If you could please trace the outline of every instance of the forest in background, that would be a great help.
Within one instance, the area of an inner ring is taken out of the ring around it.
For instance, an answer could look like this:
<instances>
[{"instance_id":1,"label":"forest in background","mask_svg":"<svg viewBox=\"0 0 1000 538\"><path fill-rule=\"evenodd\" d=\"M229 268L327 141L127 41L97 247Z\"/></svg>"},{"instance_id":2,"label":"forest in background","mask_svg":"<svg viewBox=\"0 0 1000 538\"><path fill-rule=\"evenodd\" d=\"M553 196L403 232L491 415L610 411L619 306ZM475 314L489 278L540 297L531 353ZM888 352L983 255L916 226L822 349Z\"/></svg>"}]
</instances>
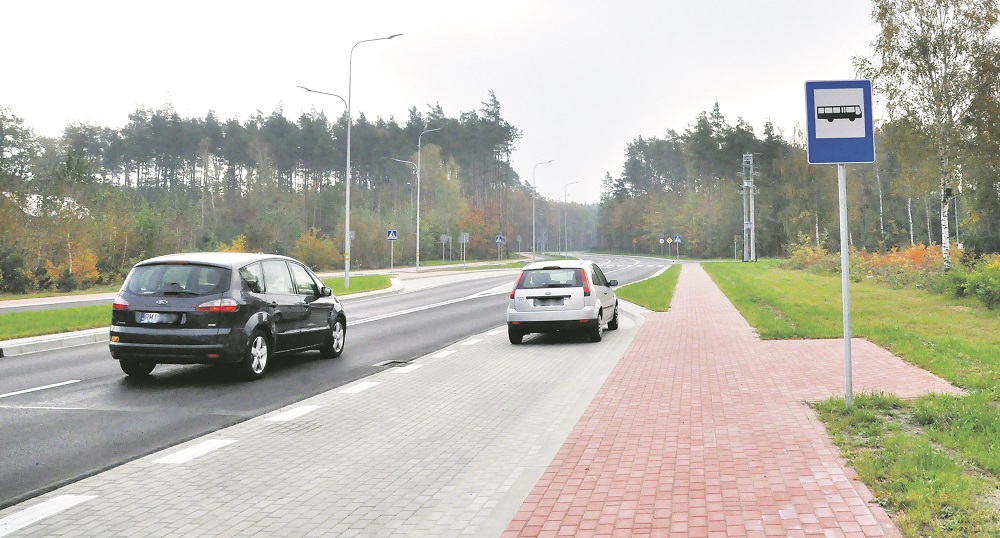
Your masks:
<instances>
[{"instance_id":1,"label":"forest in background","mask_svg":"<svg viewBox=\"0 0 1000 538\"><path fill-rule=\"evenodd\" d=\"M522 131L503 118L499 99L491 90L481 108L450 117L438 103L422 113L412 106L404 123L358 114L351 125L351 267L372 268L414 264L417 246L415 162L420 162L420 260L459 258L459 234L469 233L468 258L497 258L496 234L507 236L505 255L532 250L531 237L537 235L539 251L604 250L654 254L664 252L660 237L681 237L680 255L691 258L737 258L743 247L743 159L749 153L754 159L756 253L758 257L785 256L803 246L840 251L836 166L807 164L806 137L798 127L789 135L767 122L759 135L741 116L728 121L717 103L681 131L666 127L664 136L638 137L626 143L620 173L605 172L600 204L564 203L539 197L533 220L533 190L509 165ZM0 105L0 292L64 289L119 282L135 262L158 254L195 250L241 249L290 254L323 271L343 266L347 114L332 120L312 110L291 122L280 108L245 119L220 119L211 111L201 118L183 118L170 106L135 109L122 129L71 123L58 138L37 137L23 119ZM881 28L870 57L854 58L858 75L871 79L876 100L883 100L887 116L876 123L876 163L848 166L849 247L870 252L889 252L917 245L939 245L943 271L951 269L950 245L964 248L960 260L975 261L978 254L1000 253L1000 42L995 35L999 15L996 0L875 1L872 15ZM399 233L390 255L389 228Z\"/></svg>"}]
</instances>

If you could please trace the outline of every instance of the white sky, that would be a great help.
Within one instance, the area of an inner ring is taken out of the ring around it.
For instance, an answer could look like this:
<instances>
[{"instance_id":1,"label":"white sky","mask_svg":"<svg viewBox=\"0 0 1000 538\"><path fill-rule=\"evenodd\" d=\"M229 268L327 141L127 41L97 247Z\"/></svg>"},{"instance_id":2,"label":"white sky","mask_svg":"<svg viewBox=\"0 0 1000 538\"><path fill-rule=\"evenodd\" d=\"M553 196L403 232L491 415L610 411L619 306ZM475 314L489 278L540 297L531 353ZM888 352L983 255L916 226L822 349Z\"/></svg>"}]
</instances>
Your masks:
<instances>
[{"instance_id":1,"label":"white sky","mask_svg":"<svg viewBox=\"0 0 1000 538\"><path fill-rule=\"evenodd\" d=\"M338 99L303 92L296 84L347 96L349 52L356 41L401 33L401 38L360 44L354 51L352 108L373 120L378 116L404 123L411 105L426 114L429 105L439 103L450 118L480 107L493 89L505 119L523 131L512 158L515 170L529 182L534 164L551 159L555 162L536 168L540 195L561 200L568 187L570 201L598 202L605 172L620 175L626 144L637 136L663 136L669 128L681 132L717 101L730 123L743 116L760 136L768 118L790 138L796 124L805 124L805 81L853 79L851 56L868 54L878 29L870 20L871 0L814 1L810 0L509 0L489 2L469 0L241 1L30 1L9 2L3 9L3 30L0 34L0 106L7 107L39 135L58 137L69 121L119 128L137 107L161 108L168 103L185 117L203 117L211 109L223 120L234 117L242 121L259 109L266 115L280 106L291 121L312 108L325 110L329 118L341 115L344 106Z\"/></svg>"}]
</instances>

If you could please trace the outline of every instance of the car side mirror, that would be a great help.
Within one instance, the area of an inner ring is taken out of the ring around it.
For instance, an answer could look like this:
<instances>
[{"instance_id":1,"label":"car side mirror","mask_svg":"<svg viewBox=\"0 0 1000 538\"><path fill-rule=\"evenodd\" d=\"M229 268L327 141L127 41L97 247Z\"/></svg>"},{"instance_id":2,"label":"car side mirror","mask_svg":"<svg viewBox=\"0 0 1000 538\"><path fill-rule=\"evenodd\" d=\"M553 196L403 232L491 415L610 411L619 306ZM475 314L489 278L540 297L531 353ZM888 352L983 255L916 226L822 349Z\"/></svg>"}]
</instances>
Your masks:
<instances>
[{"instance_id":1,"label":"car side mirror","mask_svg":"<svg viewBox=\"0 0 1000 538\"><path fill-rule=\"evenodd\" d=\"M608 281L609 286L611 287L615 287L619 285L617 280L616 279L612 279Z\"/></svg>"},{"instance_id":2,"label":"car side mirror","mask_svg":"<svg viewBox=\"0 0 1000 538\"><path fill-rule=\"evenodd\" d=\"M329 297L333 295L332 289L326 286L322 286L320 290L320 296L325 297Z\"/></svg>"}]
</instances>

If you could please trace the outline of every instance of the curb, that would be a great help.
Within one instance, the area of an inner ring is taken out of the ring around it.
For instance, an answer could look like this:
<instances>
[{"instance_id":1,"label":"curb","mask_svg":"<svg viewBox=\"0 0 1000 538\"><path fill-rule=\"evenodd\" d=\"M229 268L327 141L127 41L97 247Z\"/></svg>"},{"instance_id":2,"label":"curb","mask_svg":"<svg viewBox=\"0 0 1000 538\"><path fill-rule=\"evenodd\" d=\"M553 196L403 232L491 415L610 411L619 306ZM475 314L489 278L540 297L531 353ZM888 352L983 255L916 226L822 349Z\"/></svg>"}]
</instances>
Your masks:
<instances>
[{"instance_id":1,"label":"curb","mask_svg":"<svg viewBox=\"0 0 1000 538\"><path fill-rule=\"evenodd\" d=\"M103 327L101 328L93 329L10 340L0 342L0 358L42 351L47 351L109 341L109 328Z\"/></svg>"}]
</instances>

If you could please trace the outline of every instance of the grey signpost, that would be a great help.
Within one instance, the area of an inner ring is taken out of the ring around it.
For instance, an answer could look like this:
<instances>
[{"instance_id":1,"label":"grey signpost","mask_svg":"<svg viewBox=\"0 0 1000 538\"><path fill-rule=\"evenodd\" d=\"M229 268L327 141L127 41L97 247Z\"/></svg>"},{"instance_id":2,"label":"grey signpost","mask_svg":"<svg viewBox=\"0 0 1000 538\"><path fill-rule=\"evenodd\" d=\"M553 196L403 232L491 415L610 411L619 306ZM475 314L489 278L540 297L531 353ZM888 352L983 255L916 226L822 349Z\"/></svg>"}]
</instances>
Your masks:
<instances>
[{"instance_id":1,"label":"grey signpost","mask_svg":"<svg viewBox=\"0 0 1000 538\"><path fill-rule=\"evenodd\" d=\"M847 206L846 163L871 163L875 161L871 84L869 80L847 80L843 81L812 81L805 84L806 94L808 137L807 151L809 164L836 164L838 168L843 320L845 355L845 399L848 406L853 405L850 298L849 281L849 236Z\"/></svg>"}]
</instances>

